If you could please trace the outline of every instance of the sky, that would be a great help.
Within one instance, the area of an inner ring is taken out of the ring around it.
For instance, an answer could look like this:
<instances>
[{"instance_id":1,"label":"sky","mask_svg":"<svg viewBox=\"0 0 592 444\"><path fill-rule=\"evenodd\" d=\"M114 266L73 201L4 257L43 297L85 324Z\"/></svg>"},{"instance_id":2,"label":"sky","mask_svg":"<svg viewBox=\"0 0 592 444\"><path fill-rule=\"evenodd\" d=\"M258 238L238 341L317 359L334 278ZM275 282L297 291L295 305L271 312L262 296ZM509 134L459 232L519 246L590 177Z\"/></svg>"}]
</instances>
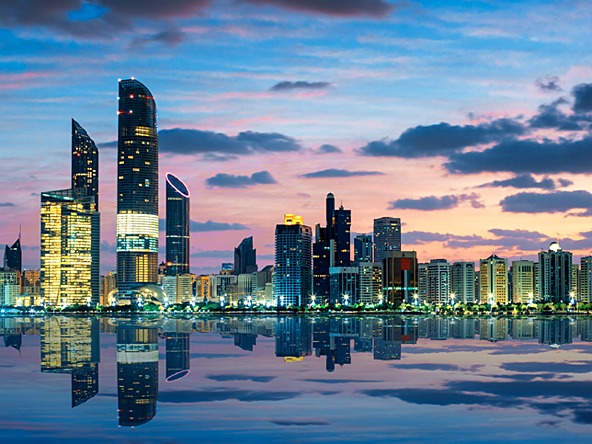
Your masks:
<instances>
[{"instance_id":1,"label":"sky","mask_svg":"<svg viewBox=\"0 0 592 444\"><path fill-rule=\"evenodd\" d=\"M512 259L533 259L555 239L577 258L592 253L592 50L592 10L586 1L457 1L323 0L98 0L0 0L0 243L13 243L22 225L23 261L26 268L39 268L39 192L70 187L70 119L75 117L99 146L103 272L114 269L117 112L117 79L135 77L152 90L158 107L160 148L160 215L164 218L164 174L170 171L185 181L191 192L191 271L206 274L219 270L221 262L232 262L232 250L245 237L253 235L260 267L273 263L274 226L288 213L297 213L311 226L324 220L324 198L330 192L352 212L352 233L371 233L374 217L401 217L403 224L403 250L416 250L420 263L435 258L476 261L494 254Z\"/></svg>"}]
</instances>

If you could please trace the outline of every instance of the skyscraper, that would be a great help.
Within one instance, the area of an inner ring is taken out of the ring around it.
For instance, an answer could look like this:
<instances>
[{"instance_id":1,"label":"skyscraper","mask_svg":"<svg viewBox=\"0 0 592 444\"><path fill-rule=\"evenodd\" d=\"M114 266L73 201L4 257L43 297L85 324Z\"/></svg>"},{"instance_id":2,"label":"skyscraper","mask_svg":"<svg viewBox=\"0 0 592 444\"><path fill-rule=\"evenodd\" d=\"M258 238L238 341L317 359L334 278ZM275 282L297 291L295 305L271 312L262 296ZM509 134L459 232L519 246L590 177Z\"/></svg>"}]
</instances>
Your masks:
<instances>
[{"instance_id":1,"label":"skyscraper","mask_svg":"<svg viewBox=\"0 0 592 444\"><path fill-rule=\"evenodd\" d=\"M177 177L170 173L166 173L166 180L166 275L173 276L189 273L190 263L190 194L186 185Z\"/></svg>"},{"instance_id":2,"label":"skyscraper","mask_svg":"<svg viewBox=\"0 0 592 444\"><path fill-rule=\"evenodd\" d=\"M88 196L85 189L70 189L45 192L41 193L41 238L40 247L41 269L40 275L41 285L41 297L51 306L89 303L98 304L100 300L99 264L100 246L100 215L96 210L94 196Z\"/></svg>"},{"instance_id":3,"label":"skyscraper","mask_svg":"<svg viewBox=\"0 0 592 444\"><path fill-rule=\"evenodd\" d=\"M257 271L256 249L253 248L253 238L251 235L250 237L243 239L239 245L234 250L234 263L233 272L238 275L240 274L253 273Z\"/></svg>"},{"instance_id":4,"label":"skyscraper","mask_svg":"<svg viewBox=\"0 0 592 444\"><path fill-rule=\"evenodd\" d=\"M335 199L333 193L328 193L326 199L326 226L321 228L320 223L316 225L315 242L313 246L313 280L314 292L317 302L323 303L329 300L330 287L329 268L337 266L344 267L348 267L351 263L350 229L351 225L351 210L345 210L342 205L338 210L335 210Z\"/></svg>"},{"instance_id":5,"label":"skyscraper","mask_svg":"<svg viewBox=\"0 0 592 444\"><path fill-rule=\"evenodd\" d=\"M72 177L71 184L71 188L81 188L87 190L87 195L94 197L97 211L99 211L99 186L98 181L99 167L98 150L94 142L90 137L84 128L81 127L79 123L72 119L72 147L71 157L72 155L71 170Z\"/></svg>"},{"instance_id":6,"label":"skyscraper","mask_svg":"<svg viewBox=\"0 0 592 444\"><path fill-rule=\"evenodd\" d=\"M549 251L543 251L539 252L539 262L540 296L544 301L553 302L568 302L570 299L570 294L572 290L572 252L563 251L557 242L552 242L549 247Z\"/></svg>"},{"instance_id":7,"label":"skyscraper","mask_svg":"<svg viewBox=\"0 0 592 444\"><path fill-rule=\"evenodd\" d=\"M484 304L491 303L497 303L504 304L508 303L508 272L507 259L493 255L485 259L480 260L480 269L479 273L480 279L480 303Z\"/></svg>"},{"instance_id":8,"label":"skyscraper","mask_svg":"<svg viewBox=\"0 0 592 444\"><path fill-rule=\"evenodd\" d=\"M275 264L273 282L273 297L278 306L305 306L311 302L312 284L312 256L311 252L312 236L312 229L308 226L304 225L302 217L287 213L284 218L284 223L276 225L275 234Z\"/></svg>"},{"instance_id":9,"label":"skyscraper","mask_svg":"<svg viewBox=\"0 0 592 444\"><path fill-rule=\"evenodd\" d=\"M465 303L475 303L475 266L474 262L455 262L452 266L451 279L452 291L455 295L457 301Z\"/></svg>"},{"instance_id":10,"label":"skyscraper","mask_svg":"<svg viewBox=\"0 0 592 444\"><path fill-rule=\"evenodd\" d=\"M373 262L373 250L372 234L363 234L355 237L354 240L354 262Z\"/></svg>"},{"instance_id":11,"label":"skyscraper","mask_svg":"<svg viewBox=\"0 0 592 444\"><path fill-rule=\"evenodd\" d=\"M20 231L19 236L17 240L10 247L7 245L5 246L4 261L4 268L15 271L22 272L22 254L20 238Z\"/></svg>"},{"instance_id":12,"label":"skyscraper","mask_svg":"<svg viewBox=\"0 0 592 444\"><path fill-rule=\"evenodd\" d=\"M412 251L399 251L387 250L383 252L382 268L383 272L382 279L383 292L385 300L391 304L399 305L404 302L413 302L413 296L418 290L418 265L416 252Z\"/></svg>"},{"instance_id":13,"label":"skyscraper","mask_svg":"<svg viewBox=\"0 0 592 444\"><path fill-rule=\"evenodd\" d=\"M141 83L133 78L119 81L118 161L117 202L117 266L118 288L120 292L126 292L144 283L156 283L158 274L158 144L156 106L152 93Z\"/></svg>"},{"instance_id":14,"label":"skyscraper","mask_svg":"<svg viewBox=\"0 0 592 444\"><path fill-rule=\"evenodd\" d=\"M385 251L401 251L401 218L383 217L382 218L374 219L374 261L381 262L385 256Z\"/></svg>"},{"instance_id":15,"label":"skyscraper","mask_svg":"<svg viewBox=\"0 0 592 444\"><path fill-rule=\"evenodd\" d=\"M450 265L446 259L432 259L427 265L427 281L426 294L428 302L439 304L446 304L451 301L450 288Z\"/></svg>"},{"instance_id":16,"label":"skyscraper","mask_svg":"<svg viewBox=\"0 0 592 444\"><path fill-rule=\"evenodd\" d=\"M580 261L581 269L580 276L579 299L582 302L588 303L588 302L592 301L592 256L586 256L581 258L581 263Z\"/></svg>"},{"instance_id":17,"label":"skyscraper","mask_svg":"<svg viewBox=\"0 0 592 444\"><path fill-rule=\"evenodd\" d=\"M512 278L513 288L512 301L515 303L528 303L529 301L534 299L534 264L532 261L524 260L512 261Z\"/></svg>"}]
</instances>

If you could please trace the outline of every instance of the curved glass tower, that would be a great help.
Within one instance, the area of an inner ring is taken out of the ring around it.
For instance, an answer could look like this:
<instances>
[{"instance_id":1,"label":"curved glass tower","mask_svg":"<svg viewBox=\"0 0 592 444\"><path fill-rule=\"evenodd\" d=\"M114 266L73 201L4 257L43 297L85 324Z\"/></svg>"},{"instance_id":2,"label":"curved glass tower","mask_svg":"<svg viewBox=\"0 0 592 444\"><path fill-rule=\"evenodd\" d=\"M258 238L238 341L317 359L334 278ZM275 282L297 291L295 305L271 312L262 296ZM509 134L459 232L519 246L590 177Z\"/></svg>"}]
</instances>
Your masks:
<instances>
[{"instance_id":1,"label":"curved glass tower","mask_svg":"<svg viewBox=\"0 0 592 444\"><path fill-rule=\"evenodd\" d=\"M190 257L190 194L186 185L177 177L170 173L166 173L166 265L167 263L166 275L173 276L189 273Z\"/></svg>"},{"instance_id":2,"label":"curved glass tower","mask_svg":"<svg viewBox=\"0 0 592 444\"><path fill-rule=\"evenodd\" d=\"M99 205L98 194L99 194L98 179L99 156L97 147L86 131L76 120L72 119L72 182L71 188L83 188L87 190L87 195L95 197L95 204L98 212Z\"/></svg>"},{"instance_id":3,"label":"curved glass tower","mask_svg":"<svg viewBox=\"0 0 592 444\"><path fill-rule=\"evenodd\" d=\"M158 272L158 145L156 105L151 93L143 84L133 78L119 81L118 138L117 225L117 265L118 287L121 292L125 292L145 283L156 283Z\"/></svg>"}]
</instances>

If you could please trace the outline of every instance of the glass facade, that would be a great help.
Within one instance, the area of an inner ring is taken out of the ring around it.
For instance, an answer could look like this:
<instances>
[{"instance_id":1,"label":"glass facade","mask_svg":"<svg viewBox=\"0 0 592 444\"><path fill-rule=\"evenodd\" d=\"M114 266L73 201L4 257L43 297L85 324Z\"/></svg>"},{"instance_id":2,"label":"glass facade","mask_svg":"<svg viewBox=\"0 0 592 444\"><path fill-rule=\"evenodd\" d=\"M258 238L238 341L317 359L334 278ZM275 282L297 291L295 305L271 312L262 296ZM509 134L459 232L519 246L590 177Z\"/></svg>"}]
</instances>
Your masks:
<instances>
[{"instance_id":1,"label":"glass facade","mask_svg":"<svg viewBox=\"0 0 592 444\"><path fill-rule=\"evenodd\" d=\"M156 283L158 276L158 146L156 105L151 93L143 84L133 79L119 81L118 139L117 224L117 273L119 290L124 292L145 283Z\"/></svg>"},{"instance_id":2,"label":"glass facade","mask_svg":"<svg viewBox=\"0 0 592 444\"><path fill-rule=\"evenodd\" d=\"M374 219L374 261L381 262L385 256L387 251L401 251L401 218L383 217L382 218Z\"/></svg>"},{"instance_id":3,"label":"glass facade","mask_svg":"<svg viewBox=\"0 0 592 444\"><path fill-rule=\"evenodd\" d=\"M100 250L100 215L95 210L94 198L86 195L86 191L79 189L69 189L41 193L41 237L40 246L41 268L40 276L41 282L41 295L43 302L51 306L78 304L99 303L99 265L98 261Z\"/></svg>"},{"instance_id":4,"label":"glass facade","mask_svg":"<svg viewBox=\"0 0 592 444\"><path fill-rule=\"evenodd\" d=\"M179 178L168 172L166 175L166 266L167 264L166 275L173 276L189 273L190 263L190 194L186 185Z\"/></svg>"},{"instance_id":5,"label":"glass facade","mask_svg":"<svg viewBox=\"0 0 592 444\"><path fill-rule=\"evenodd\" d=\"M72 179L72 188L79 188L86 189L89 196L94 196L96 207L98 212L99 202L98 198L99 194L98 175L99 171L98 166L98 151L94 142L90 137L82 126L72 118L72 163L71 167Z\"/></svg>"}]
</instances>

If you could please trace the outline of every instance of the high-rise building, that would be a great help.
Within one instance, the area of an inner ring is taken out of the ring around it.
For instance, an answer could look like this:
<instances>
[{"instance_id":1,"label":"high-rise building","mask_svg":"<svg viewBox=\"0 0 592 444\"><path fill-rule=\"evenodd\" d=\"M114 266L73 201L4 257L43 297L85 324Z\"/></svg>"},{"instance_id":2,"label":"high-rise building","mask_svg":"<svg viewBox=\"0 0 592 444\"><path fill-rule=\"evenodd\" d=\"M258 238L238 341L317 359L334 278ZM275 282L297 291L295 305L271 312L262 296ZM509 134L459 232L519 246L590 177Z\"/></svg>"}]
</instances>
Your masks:
<instances>
[{"instance_id":1,"label":"high-rise building","mask_svg":"<svg viewBox=\"0 0 592 444\"><path fill-rule=\"evenodd\" d=\"M21 279L18 271L8 268L0 268L0 305L9 306L21 305L22 304L17 304L20 293L21 285Z\"/></svg>"},{"instance_id":2,"label":"high-rise building","mask_svg":"<svg viewBox=\"0 0 592 444\"><path fill-rule=\"evenodd\" d=\"M76 188L41 193L41 238L40 247L41 269L40 275L41 285L41 296L44 302L52 306L89 303L98 304L100 300L99 264L100 250L100 216L96 209L94 197L88 195L85 189Z\"/></svg>"},{"instance_id":3,"label":"high-rise building","mask_svg":"<svg viewBox=\"0 0 592 444\"><path fill-rule=\"evenodd\" d=\"M311 298L313 289L312 274L312 256L311 252L312 236L312 229L304 224L302 217L287 213L284 218L284 223L276 225L275 234L275 262L273 282L273 290L274 300L277 306L304 306L312 302Z\"/></svg>"},{"instance_id":4,"label":"high-rise building","mask_svg":"<svg viewBox=\"0 0 592 444\"><path fill-rule=\"evenodd\" d=\"M450 265L446 259L431 259L427 266L427 300L432 303L441 304L446 304L451 300L450 269Z\"/></svg>"},{"instance_id":5,"label":"high-rise building","mask_svg":"<svg viewBox=\"0 0 592 444\"><path fill-rule=\"evenodd\" d=\"M119 324L117 331L117 364L119 425L131 427L142 425L153 419L156 414L158 391L158 329L154 327L147 327L135 325Z\"/></svg>"},{"instance_id":6,"label":"high-rise building","mask_svg":"<svg viewBox=\"0 0 592 444\"><path fill-rule=\"evenodd\" d=\"M451 279L452 293L454 293L456 301L464 303L475 303L475 266L474 262L455 262L452 266Z\"/></svg>"},{"instance_id":7,"label":"high-rise building","mask_svg":"<svg viewBox=\"0 0 592 444\"><path fill-rule=\"evenodd\" d=\"M152 93L141 83L133 78L119 81L118 137L117 226L117 269L119 295L145 283L156 283L158 278L158 146L156 106Z\"/></svg>"},{"instance_id":8,"label":"high-rise building","mask_svg":"<svg viewBox=\"0 0 592 444\"><path fill-rule=\"evenodd\" d=\"M374 219L374 261L381 263L387 251L401 251L401 218L383 217L382 218Z\"/></svg>"},{"instance_id":9,"label":"high-rise building","mask_svg":"<svg viewBox=\"0 0 592 444\"><path fill-rule=\"evenodd\" d=\"M549 251L542 251L538 253L540 268L539 267L540 289L540 296L544 301L553 302L569 302L572 289L572 252L563 251L557 242L552 242L549 247Z\"/></svg>"},{"instance_id":10,"label":"high-rise building","mask_svg":"<svg viewBox=\"0 0 592 444\"><path fill-rule=\"evenodd\" d=\"M177 177L171 173L167 173L165 177L166 179L166 275L173 276L189 273L190 265L190 194L186 185Z\"/></svg>"},{"instance_id":11,"label":"high-rise building","mask_svg":"<svg viewBox=\"0 0 592 444\"><path fill-rule=\"evenodd\" d=\"M234 249L234 274L243 274L257 272L256 249L253 248L253 237L251 236L242 240L240 244Z\"/></svg>"},{"instance_id":12,"label":"high-rise building","mask_svg":"<svg viewBox=\"0 0 592 444\"><path fill-rule=\"evenodd\" d=\"M334 266L339 267L349 267L351 263L351 248L350 244L351 232L351 210L345 210L342 204L334 213L334 218L335 222L334 227L335 255Z\"/></svg>"},{"instance_id":13,"label":"high-rise building","mask_svg":"<svg viewBox=\"0 0 592 444\"><path fill-rule=\"evenodd\" d=\"M589 303L592 299L592 256L586 256L581 258L580 267L581 268L580 273L579 300L582 302Z\"/></svg>"},{"instance_id":14,"label":"high-rise building","mask_svg":"<svg viewBox=\"0 0 592 444\"><path fill-rule=\"evenodd\" d=\"M20 238L20 232L19 237L10 247L7 245L5 246L4 261L4 268L17 271L20 273L22 272L22 254Z\"/></svg>"},{"instance_id":15,"label":"high-rise building","mask_svg":"<svg viewBox=\"0 0 592 444\"><path fill-rule=\"evenodd\" d=\"M508 270L507 259L493 255L488 258L480 260L480 302L483 304L493 303L508 304Z\"/></svg>"},{"instance_id":16,"label":"high-rise building","mask_svg":"<svg viewBox=\"0 0 592 444\"><path fill-rule=\"evenodd\" d=\"M534 262L526 260L512 261L512 274L513 288L512 301L515 303L528 303L534 299Z\"/></svg>"},{"instance_id":17,"label":"high-rise building","mask_svg":"<svg viewBox=\"0 0 592 444\"><path fill-rule=\"evenodd\" d=\"M417 293L418 289L418 265L416 251L405 251L383 250L382 271L382 282L384 298L389 304L399 305L404 302L408 303L414 301L413 295Z\"/></svg>"},{"instance_id":18,"label":"high-rise building","mask_svg":"<svg viewBox=\"0 0 592 444\"><path fill-rule=\"evenodd\" d=\"M99 156L97 147L84 128L81 127L79 123L72 119L71 170L72 177L71 184L71 188L79 188L87 190L87 195L94 197L97 210L99 210Z\"/></svg>"},{"instance_id":19,"label":"high-rise building","mask_svg":"<svg viewBox=\"0 0 592 444\"><path fill-rule=\"evenodd\" d=\"M358 262L359 276L359 303L368 304L377 304L382 293L382 268L380 263L364 262Z\"/></svg>"},{"instance_id":20,"label":"high-rise building","mask_svg":"<svg viewBox=\"0 0 592 444\"><path fill-rule=\"evenodd\" d=\"M363 234L355 237L354 240L354 262L373 262L373 249L372 234Z\"/></svg>"},{"instance_id":21,"label":"high-rise building","mask_svg":"<svg viewBox=\"0 0 592 444\"><path fill-rule=\"evenodd\" d=\"M335 199L333 193L328 193L326 199L326 226L322 227L318 223L315 228L315 241L313 245L313 284L316 301L321 303L329 301L330 285L329 269L332 267L348 267L351 263L351 247L350 243L351 231L351 210L345 210L341 204L339 209L335 210Z\"/></svg>"},{"instance_id":22,"label":"high-rise building","mask_svg":"<svg viewBox=\"0 0 592 444\"><path fill-rule=\"evenodd\" d=\"M359 267L330 267L330 302L333 304L351 305L359 303Z\"/></svg>"},{"instance_id":23,"label":"high-rise building","mask_svg":"<svg viewBox=\"0 0 592 444\"><path fill-rule=\"evenodd\" d=\"M428 273L428 263L418 263L418 303L422 303L427 301Z\"/></svg>"}]
</instances>

